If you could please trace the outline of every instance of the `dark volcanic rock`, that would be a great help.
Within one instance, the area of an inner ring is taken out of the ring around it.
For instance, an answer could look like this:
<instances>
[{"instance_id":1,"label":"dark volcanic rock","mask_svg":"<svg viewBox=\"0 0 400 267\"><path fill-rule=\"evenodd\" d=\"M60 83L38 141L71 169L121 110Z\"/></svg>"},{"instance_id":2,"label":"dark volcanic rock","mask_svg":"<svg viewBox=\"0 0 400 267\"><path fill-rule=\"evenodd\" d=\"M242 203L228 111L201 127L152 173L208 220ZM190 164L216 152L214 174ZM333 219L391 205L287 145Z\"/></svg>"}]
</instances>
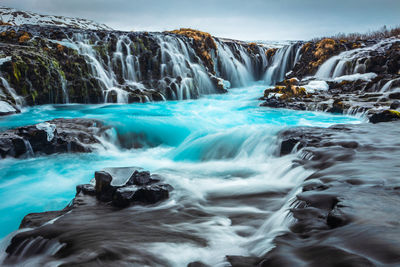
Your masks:
<instances>
[{"instance_id":1,"label":"dark volcanic rock","mask_svg":"<svg viewBox=\"0 0 400 267\"><path fill-rule=\"evenodd\" d=\"M104 171L96 171L95 174L95 178L96 184L95 189L97 198L102 201L111 201L114 193L116 189L116 187L110 185L113 179L112 176L108 173Z\"/></svg>"},{"instance_id":2,"label":"dark volcanic rock","mask_svg":"<svg viewBox=\"0 0 400 267\"><path fill-rule=\"evenodd\" d=\"M400 157L400 143L397 138L400 134L400 122L382 123L383 124L340 125L327 128L299 128L281 132L282 141L297 138L290 145L301 143L304 147L299 150L297 163L301 163L306 169L314 171L302 185L303 191L299 194L290 211L295 220L288 231L276 237L273 242L275 247L263 256L256 259L245 257L227 257L232 266L378 266L398 266L400 262L400 230L398 222L400 218L399 195L400 181L398 175L400 168L397 162Z\"/></svg>"},{"instance_id":3,"label":"dark volcanic rock","mask_svg":"<svg viewBox=\"0 0 400 267\"><path fill-rule=\"evenodd\" d=\"M169 185L161 184L157 184L153 185L147 186L141 188L135 192L132 198L132 201L137 202L149 204L153 204L166 199L169 197L169 193L172 189L173 188Z\"/></svg>"},{"instance_id":4,"label":"dark volcanic rock","mask_svg":"<svg viewBox=\"0 0 400 267\"><path fill-rule=\"evenodd\" d=\"M394 101L393 101L390 107L390 109L393 109L394 110L399 108L400 106L400 101L396 100ZM399 94L399 99L400 97L400 92Z\"/></svg>"},{"instance_id":5,"label":"dark volcanic rock","mask_svg":"<svg viewBox=\"0 0 400 267\"><path fill-rule=\"evenodd\" d=\"M154 204L167 198L172 187L155 179L151 179L144 185L123 185L113 186L115 177L117 185L121 181L127 181L134 172L146 172L134 167L130 168L108 168L95 173L96 186L90 185L81 185L77 187L77 193L71 205L60 211L30 214L25 217L21 224L21 228L26 227L33 228L19 233L13 237L6 251L8 255L3 264L17 265L26 260L28 261L39 254L43 259L39 262L43 264L47 256L52 256L52 260L61 261L68 265L76 265L95 266L100 263L106 266L126 266L163 265L163 261L151 261L144 251L132 245L143 241L154 242L167 240L171 242L191 242L205 246L203 240L192 235L183 233L177 234L175 229L159 229L154 227L159 221L166 220L177 222L182 219L182 214L168 209L150 209L144 213L142 208L120 209L132 205ZM101 196L98 200L93 194L108 194L110 189L114 190L112 202L104 202ZM112 244L114 242L121 243L128 242L123 247L118 248ZM145 261L139 258L128 256L133 254L142 255ZM87 255L82 257L75 255ZM88 256L87 251L91 251Z\"/></svg>"},{"instance_id":6,"label":"dark volcanic rock","mask_svg":"<svg viewBox=\"0 0 400 267\"><path fill-rule=\"evenodd\" d=\"M0 135L0 154L2 158L9 157L20 157L24 155L31 156L38 154L48 154L72 152L91 152L94 144L101 144L100 138L109 127L104 126L101 121L89 119L54 119L54 120L34 125L21 127L4 131Z\"/></svg>"},{"instance_id":7,"label":"dark volcanic rock","mask_svg":"<svg viewBox=\"0 0 400 267\"><path fill-rule=\"evenodd\" d=\"M152 179L149 171L141 171L134 167L127 167L123 168L109 168L95 172L95 186L89 184L77 186L77 196L81 193L88 195L96 195L97 199L103 202L111 202L114 206L121 207L126 207L133 203L148 204L154 204L168 198L169 196L169 192L173 189L170 185L161 183L160 179Z\"/></svg>"},{"instance_id":8,"label":"dark volcanic rock","mask_svg":"<svg viewBox=\"0 0 400 267\"><path fill-rule=\"evenodd\" d=\"M130 178L127 183L127 185L144 185L150 183L150 172L146 171L142 171L140 172L136 170L135 171Z\"/></svg>"},{"instance_id":9,"label":"dark volcanic rock","mask_svg":"<svg viewBox=\"0 0 400 267\"><path fill-rule=\"evenodd\" d=\"M379 113L377 113L373 115L369 118L369 121L373 123L386 122L400 120L400 112L393 110L386 110Z\"/></svg>"}]
</instances>

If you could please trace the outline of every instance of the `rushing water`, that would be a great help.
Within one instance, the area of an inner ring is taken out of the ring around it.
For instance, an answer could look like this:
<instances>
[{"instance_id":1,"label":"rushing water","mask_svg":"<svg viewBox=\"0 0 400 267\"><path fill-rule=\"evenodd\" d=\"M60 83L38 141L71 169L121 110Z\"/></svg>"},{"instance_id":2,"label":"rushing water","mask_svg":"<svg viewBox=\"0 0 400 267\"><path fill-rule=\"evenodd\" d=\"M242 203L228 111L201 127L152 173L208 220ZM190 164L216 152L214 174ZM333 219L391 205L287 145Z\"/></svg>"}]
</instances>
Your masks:
<instances>
[{"instance_id":1,"label":"rushing water","mask_svg":"<svg viewBox=\"0 0 400 267\"><path fill-rule=\"evenodd\" d=\"M174 247L167 243L155 243L148 246L163 252L170 262L178 265L197 258L193 255L203 255L205 262L214 263L227 254L261 254L270 248L268 241L274 234L285 228L285 218L290 199L296 191L296 186L310 173L300 167L292 168L291 155L281 158L275 157L278 131L286 127L297 126L327 126L337 123L358 123L359 119L351 117L332 115L324 113L259 108L257 98L266 86L256 85L231 90L227 95L211 95L195 100L123 105L71 105L43 106L27 109L21 114L5 117L0 120L0 128L8 128L37 123L56 118L75 118L79 117L100 119L113 127L113 134L120 137L109 140L96 153L84 154L65 154L23 159L7 159L0 161L0 193L1 197L0 212L4 215L0 219L0 237L4 236L17 229L21 220L27 213L61 209L74 197L76 184L89 183L95 171L106 167L139 166L164 176L175 188L170 201L164 205L200 205L202 210L215 215L209 222L189 226L193 229L201 230L211 247L198 249L189 246L178 248L192 251L181 261L173 256ZM232 214L252 216L258 220L238 225L232 225ZM142 147L138 149L126 149L139 143ZM264 194L273 194L272 198L258 198ZM222 201L235 195L236 200ZM120 145L121 139L124 143L123 150Z\"/></svg>"}]
</instances>

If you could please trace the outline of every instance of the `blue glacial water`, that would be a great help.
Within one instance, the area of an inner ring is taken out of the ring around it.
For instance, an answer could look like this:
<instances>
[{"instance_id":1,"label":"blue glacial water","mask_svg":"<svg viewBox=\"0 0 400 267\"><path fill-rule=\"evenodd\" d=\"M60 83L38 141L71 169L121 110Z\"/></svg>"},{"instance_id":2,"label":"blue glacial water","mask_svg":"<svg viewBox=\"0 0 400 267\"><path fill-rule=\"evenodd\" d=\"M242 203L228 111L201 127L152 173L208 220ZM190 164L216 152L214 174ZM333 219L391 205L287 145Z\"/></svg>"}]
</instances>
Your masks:
<instances>
[{"instance_id":1,"label":"blue glacial water","mask_svg":"<svg viewBox=\"0 0 400 267\"><path fill-rule=\"evenodd\" d=\"M140 104L118 105L51 105L35 107L24 110L21 114L0 118L0 130L33 124L56 118L92 118L101 120L113 127L115 134L122 136L126 143L124 149L120 148L117 141L108 140L108 144L94 153L86 154L64 154L22 159L6 159L0 161L0 238L17 229L22 219L27 213L61 209L66 206L74 196L76 184L87 183L92 179L94 171L107 167L139 166L166 176L168 181L176 188L174 197L178 198L184 194L194 199L204 197L211 194L224 194L241 190L255 192L263 186L282 188L293 188L304 176L296 172L286 179L290 160L284 160L273 157L277 142L277 133L286 127L301 126L318 126L325 127L339 123L361 123L359 118L316 112L308 112L258 107L260 101L256 98L261 95L266 86L256 85L231 90L226 95L209 95L196 100L174 101ZM134 143L140 143L142 147L138 149L133 149Z\"/></svg>"}]
</instances>

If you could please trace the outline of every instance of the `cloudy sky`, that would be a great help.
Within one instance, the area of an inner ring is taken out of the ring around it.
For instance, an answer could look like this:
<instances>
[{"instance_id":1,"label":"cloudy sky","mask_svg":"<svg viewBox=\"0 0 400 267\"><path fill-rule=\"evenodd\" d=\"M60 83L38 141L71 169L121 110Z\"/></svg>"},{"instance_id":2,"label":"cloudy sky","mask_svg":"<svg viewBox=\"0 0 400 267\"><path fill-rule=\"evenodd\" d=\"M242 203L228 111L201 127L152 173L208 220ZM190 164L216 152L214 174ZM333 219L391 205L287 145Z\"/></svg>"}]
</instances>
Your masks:
<instances>
[{"instance_id":1,"label":"cloudy sky","mask_svg":"<svg viewBox=\"0 0 400 267\"><path fill-rule=\"evenodd\" d=\"M247 40L298 40L333 34L340 32L364 32L377 29L384 25L391 26L400 25L400 0L240 0L96 0L0 0L0 5L46 14L52 14L88 18L108 25L115 29L130 30L159 31L170 30L182 27L189 27L209 32L216 36Z\"/></svg>"}]
</instances>

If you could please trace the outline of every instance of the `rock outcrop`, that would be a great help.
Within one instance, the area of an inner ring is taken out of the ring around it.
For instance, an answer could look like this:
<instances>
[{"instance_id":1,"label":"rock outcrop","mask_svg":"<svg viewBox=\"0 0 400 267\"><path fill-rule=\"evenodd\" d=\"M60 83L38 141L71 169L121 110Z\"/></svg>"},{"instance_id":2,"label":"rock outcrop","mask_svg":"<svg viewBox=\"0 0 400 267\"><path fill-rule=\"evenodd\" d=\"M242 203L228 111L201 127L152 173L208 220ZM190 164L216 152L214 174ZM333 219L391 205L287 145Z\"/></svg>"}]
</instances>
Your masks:
<instances>
[{"instance_id":1,"label":"rock outcrop","mask_svg":"<svg viewBox=\"0 0 400 267\"><path fill-rule=\"evenodd\" d=\"M90 152L94 149L95 145L101 145L101 138L105 136L106 132L109 128L99 121L90 119L56 119L49 121L34 125L21 127L4 131L0 135L0 154L2 158L9 157L35 156L33 155L73 152Z\"/></svg>"},{"instance_id":2,"label":"rock outcrop","mask_svg":"<svg viewBox=\"0 0 400 267\"><path fill-rule=\"evenodd\" d=\"M7 256L3 264L19 264L25 260L28 261L38 255L44 256L50 251L55 255L49 255L52 259L67 265L93 265L100 259L103 264L119 265L134 264L141 264L135 258L131 258L125 252L132 250L136 252L140 251L128 245L124 251L113 250L112 246L104 246L108 242L128 242L135 245L135 240L141 240L145 238L150 241L154 239L173 237L173 231L158 234L151 230L155 222L155 218L163 219L162 210L153 209L150 216L139 209L135 210L130 208L124 209L129 205L155 205L159 202L168 199L172 186L162 182L163 178L136 167L127 167L125 168L108 168L95 173L94 184L82 185L77 186L77 193L71 204L63 210L50 212L28 214L22 221L20 228L32 227L14 236L6 250ZM82 237L88 242L81 243ZM43 263L48 259L43 258Z\"/></svg>"}]
</instances>

